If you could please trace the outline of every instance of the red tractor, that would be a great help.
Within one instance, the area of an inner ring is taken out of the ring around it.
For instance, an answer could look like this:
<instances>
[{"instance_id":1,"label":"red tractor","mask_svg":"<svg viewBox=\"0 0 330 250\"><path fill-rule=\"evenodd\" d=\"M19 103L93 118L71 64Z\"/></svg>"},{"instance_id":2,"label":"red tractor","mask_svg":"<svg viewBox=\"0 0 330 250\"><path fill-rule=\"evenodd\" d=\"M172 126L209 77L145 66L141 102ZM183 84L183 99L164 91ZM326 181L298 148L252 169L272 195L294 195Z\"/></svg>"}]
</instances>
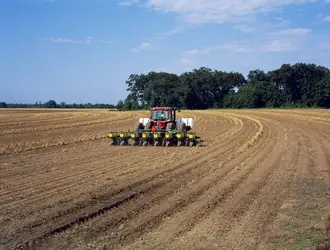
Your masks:
<instances>
[{"instance_id":1,"label":"red tractor","mask_svg":"<svg viewBox=\"0 0 330 250\"><path fill-rule=\"evenodd\" d=\"M175 108L167 107L155 107L150 110L150 116L147 118L140 118L138 123L135 128L126 132L124 131L111 131L108 135L111 141L109 145L122 145L145 146L149 145L160 146L197 146L201 138L195 134L197 133L189 131L193 128L194 123L192 118L177 118L176 111L181 112ZM128 142L134 142L131 144Z\"/></svg>"},{"instance_id":2,"label":"red tractor","mask_svg":"<svg viewBox=\"0 0 330 250\"><path fill-rule=\"evenodd\" d=\"M150 117L148 118L140 118L136 128L140 130L142 129L147 130L176 130L184 132L187 131L191 130L193 127L193 119L191 118L177 118L176 114L177 110L179 113L180 111L175 108L169 107L155 107L150 110Z\"/></svg>"}]
</instances>

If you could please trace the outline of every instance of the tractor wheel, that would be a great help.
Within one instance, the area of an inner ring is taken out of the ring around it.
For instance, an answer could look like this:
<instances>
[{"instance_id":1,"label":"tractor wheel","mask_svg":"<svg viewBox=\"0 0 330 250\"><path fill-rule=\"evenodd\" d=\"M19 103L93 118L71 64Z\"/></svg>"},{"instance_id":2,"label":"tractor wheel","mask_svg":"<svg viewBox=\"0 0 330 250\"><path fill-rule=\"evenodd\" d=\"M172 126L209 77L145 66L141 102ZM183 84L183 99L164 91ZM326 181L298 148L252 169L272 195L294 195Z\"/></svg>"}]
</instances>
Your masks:
<instances>
[{"instance_id":1,"label":"tractor wheel","mask_svg":"<svg viewBox=\"0 0 330 250\"><path fill-rule=\"evenodd\" d=\"M137 130L141 130L145 128L144 127L142 123L140 122L138 122L135 127L136 127Z\"/></svg>"},{"instance_id":2,"label":"tractor wheel","mask_svg":"<svg viewBox=\"0 0 330 250\"><path fill-rule=\"evenodd\" d=\"M152 123L151 122L147 122L144 129L149 130L151 129L152 125Z\"/></svg>"},{"instance_id":3,"label":"tractor wheel","mask_svg":"<svg viewBox=\"0 0 330 250\"><path fill-rule=\"evenodd\" d=\"M173 122L169 122L168 124L167 122L166 129L167 130L171 130L175 129L175 124Z\"/></svg>"},{"instance_id":4,"label":"tractor wheel","mask_svg":"<svg viewBox=\"0 0 330 250\"><path fill-rule=\"evenodd\" d=\"M185 123L181 123L177 125L177 130L182 131L180 132L185 132L186 130L186 124Z\"/></svg>"},{"instance_id":5,"label":"tractor wheel","mask_svg":"<svg viewBox=\"0 0 330 250\"><path fill-rule=\"evenodd\" d=\"M132 145L137 146L141 145L140 144L140 140L139 139L135 139L134 144Z\"/></svg>"}]
</instances>

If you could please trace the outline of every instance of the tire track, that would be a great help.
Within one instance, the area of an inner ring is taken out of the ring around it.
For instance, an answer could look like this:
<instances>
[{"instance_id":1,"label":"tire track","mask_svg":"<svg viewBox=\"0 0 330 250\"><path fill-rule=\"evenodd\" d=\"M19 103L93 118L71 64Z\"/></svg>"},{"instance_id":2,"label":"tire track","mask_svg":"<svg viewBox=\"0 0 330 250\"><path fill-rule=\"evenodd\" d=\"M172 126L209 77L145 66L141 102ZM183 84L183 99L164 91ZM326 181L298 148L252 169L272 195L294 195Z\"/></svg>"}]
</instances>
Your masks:
<instances>
[{"instance_id":1,"label":"tire track","mask_svg":"<svg viewBox=\"0 0 330 250\"><path fill-rule=\"evenodd\" d=\"M78 123L75 119L74 123L65 124L61 123L57 125L52 124L52 125L47 126L46 127L44 123L40 128L36 127L32 128L29 125L28 128L5 130L4 129L1 133L0 131L0 136L3 135L13 135L20 134L35 133L52 130L57 130L61 129L73 128L77 129L81 127L92 126L108 123L111 123L121 121L131 120L134 117L131 115L132 116L120 117L116 118L112 117L108 117L107 119L94 119L89 122L83 121L85 122Z\"/></svg>"},{"instance_id":2,"label":"tire track","mask_svg":"<svg viewBox=\"0 0 330 250\"><path fill-rule=\"evenodd\" d=\"M76 121L80 119L84 120L83 119L90 116L90 114L86 112L86 113L79 114L79 118L77 120L77 115L73 113L68 113L69 117L63 117L63 114L61 114L61 117L58 117L58 113L55 117L53 114L52 118L40 116L36 117L37 116L32 116L31 114L26 116L23 121L11 122L0 123L0 127L18 127L22 126L22 127L26 126L30 127L32 126L39 125L47 123L60 122L67 122L65 121L71 122L70 120ZM8 117L4 117L7 118L8 120Z\"/></svg>"},{"instance_id":3,"label":"tire track","mask_svg":"<svg viewBox=\"0 0 330 250\"><path fill-rule=\"evenodd\" d=\"M159 198L160 197L163 199L171 195L173 191L171 191L170 194L165 194L163 193L159 194ZM227 174L233 171L232 170L231 168L230 168L228 169L227 170ZM210 183L208 184L209 188L212 186L212 183ZM207 190L207 188L205 188L204 187L203 192L206 192ZM205 174L204 176L205 172L203 172L204 174L202 175L203 179L206 175ZM174 183L178 184L179 181L182 181L180 180L178 180ZM185 176L190 174L188 173L190 172L186 173L185 172ZM150 204L154 202L152 201L147 202ZM150 222L146 222L146 224L150 225ZM166 187L162 186L161 185L162 189L166 189L164 188ZM174 177L169 178L172 180L173 180ZM155 191L156 191L154 186L153 189ZM147 207L143 206L144 209L147 209L145 208ZM183 187L187 185L185 184L184 184ZM135 214L138 212L133 213ZM180 176L182 176L181 174ZM113 221L112 219L111 221ZM156 198L157 200L157 197Z\"/></svg>"},{"instance_id":4,"label":"tire track","mask_svg":"<svg viewBox=\"0 0 330 250\"><path fill-rule=\"evenodd\" d=\"M97 125L90 128L91 132L87 133L81 130L78 132L82 135L76 136L70 131L77 132L73 129L69 129L72 130L67 132L70 136L63 136L63 133L61 133L61 137L59 137L55 134L49 132L43 135L38 134L39 138L48 138L46 139L41 139L37 140L29 141L29 138L23 138L19 140L21 141L10 142L10 144L6 144L0 151L0 156L3 155L19 154L23 152L26 152L38 150L46 148L52 148L61 146L65 146L78 143L89 141L104 139L107 137L107 132L109 132L109 128L103 128L104 132L102 133L93 133L92 131L96 130L97 126L101 125ZM122 124L125 126L125 123ZM103 127L105 126L103 123Z\"/></svg>"},{"instance_id":5,"label":"tire track","mask_svg":"<svg viewBox=\"0 0 330 250\"><path fill-rule=\"evenodd\" d=\"M239 220L231 227L231 230L224 235L224 244L221 244L220 247L239 248L243 247L250 249L254 249L262 246L259 242L262 242L264 237L262 232L267 232L267 228L273 221L276 217L284 201L288 195L296 178L299 164L304 157L302 157L301 152L304 145L297 143L296 145L292 144L284 151L285 155L285 160L277 167L272 176L268 179L266 184L260 191L258 195L247 209L245 209L244 216L241 216ZM290 142L296 143L302 135L299 131L295 131L297 137ZM232 241L238 233L242 236L239 241ZM255 241L251 241L251 239L255 239Z\"/></svg>"},{"instance_id":6,"label":"tire track","mask_svg":"<svg viewBox=\"0 0 330 250\"><path fill-rule=\"evenodd\" d=\"M193 248L221 249L236 248L253 249L265 247L272 240L270 229L281 212L281 205L303 185L309 185L306 181L318 186L317 179L328 180L329 172L329 133L325 121L330 115L326 113L293 111L292 116L288 111L220 110L184 111L182 115L195 117L196 130L206 141L207 147L195 148L114 148L102 147L106 140L93 141L37 150L14 155L1 155L0 199L4 196L8 205L5 211L1 207L0 225L8 229L0 233L0 245L9 248L94 248L172 249ZM88 136L105 130L104 126L91 126L95 131L87 132ZM74 155L72 159L55 159L59 154L63 157ZM29 197L25 200L19 200L19 193ZM133 119L121 123L125 126L133 123ZM76 135L83 131L83 126L78 128ZM69 135L70 130L65 130L64 135ZM41 166L39 162L50 160Z\"/></svg>"},{"instance_id":7,"label":"tire track","mask_svg":"<svg viewBox=\"0 0 330 250\"><path fill-rule=\"evenodd\" d=\"M325 136L324 133L320 132L319 128L314 128L313 130L309 129L309 134L314 134L313 143L314 152L313 153L318 160L316 161L320 163L316 165L316 167L317 175L319 179L324 179L328 181L330 180L330 149L329 144L330 146L330 141L329 137Z\"/></svg>"},{"instance_id":8,"label":"tire track","mask_svg":"<svg viewBox=\"0 0 330 250\"><path fill-rule=\"evenodd\" d=\"M258 148L255 149L253 153L249 154L254 156L246 158L243 153L240 157L228 162L229 169L231 169L225 177L218 176L217 180L205 194L198 196L189 202L186 208L178 213L167 221L163 225L146 235L142 236L143 240L138 241L130 246L128 246L129 249L144 248L154 249L159 244L165 244L166 245L173 241L174 239L183 235L188 231L189 231L211 214L215 210L224 205L228 205L228 201L233 194L238 189L243 185L246 185L247 180L250 179L253 174L259 170L258 166L264 162L268 157L268 152L271 152L277 142L273 141L275 134L272 134L270 130L269 130L267 137L263 142L259 142ZM234 167L245 158L244 165L238 170ZM254 193L259 191L260 185L255 187ZM270 176L271 172L268 172L264 175ZM245 197L239 193L234 196L241 196ZM212 172L212 177L217 175ZM278 161L273 163L275 167ZM252 164L252 167L246 167ZM240 193L246 193L244 190ZM198 186L194 187L198 190ZM243 199L237 199L241 201Z\"/></svg>"},{"instance_id":9,"label":"tire track","mask_svg":"<svg viewBox=\"0 0 330 250\"><path fill-rule=\"evenodd\" d=\"M249 209L255 202L257 199L265 193L261 191L266 189L269 183L272 179L273 173L279 172L279 170L283 165L282 158L286 150L284 149L278 153L270 151L270 156L265 159L261 163L262 168L256 169L245 182L241 187L236 188L229 201L222 207L217 208L209 217L187 232L173 243L171 249L179 249L185 243L184 247L195 248L205 247L209 249L217 248L236 248L227 244L228 240L226 236L226 232L233 230L233 231L240 226L242 222L242 218L246 217L250 213ZM278 141L273 149L276 149L284 143L282 141ZM214 240L220 236L223 240L221 242ZM234 243L238 241L231 239L230 243ZM210 244L209 242L218 242L214 245ZM282 133L279 138L285 138ZM238 235L244 235L244 230L242 233ZM210 228L210 224L215 226ZM219 222L219 227L216 222ZM244 244L245 248L248 246Z\"/></svg>"},{"instance_id":10,"label":"tire track","mask_svg":"<svg viewBox=\"0 0 330 250\"><path fill-rule=\"evenodd\" d=\"M160 173L158 173L158 176L162 174L162 172L165 173L167 173L168 178L169 176L168 177L169 170L165 170ZM144 180L146 179L142 180L141 179L140 183L137 184L141 184L149 181L151 180ZM181 165L177 165L176 167L172 168L172 172L173 171L178 167ZM184 171L188 171L187 172L191 170L191 167L186 170ZM119 190L118 192L123 192L123 190ZM151 178L156 178L152 176ZM239 134L238 135L239 137Z\"/></svg>"},{"instance_id":11,"label":"tire track","mask_svg":"<svg viewBox=\"0 0 330 250\"><path fill-rule=\"evenodd\" d=\"M54 175L63 171L62 169L58 169L57 171L48 172L50 171L47 169L43 171L38 171L39 174L31 179L27 181L25 176L21 177L22 173L20 171L18 178L24 180L26 184L35 183L36 183L38 178L47 180L49 178L47 175L43 175L45 174ZM19 179L12 179L8 178L11 176L5 175L6 179L11 182L14 182L14 184L0 187L0 190L7 189L9 188L7 187L13 187L20 186L20 188L15 190L20 191L25 189L28 187L24 186L24 182L20 182ZM76 167L75 165L71 165L78 159L74 159L73 161L66 161L61 164L63 164L72 166L72 168L66 169L68 172L72 172L76 170L81 169L81 167ZM126 150L125 154L129 159L131 155L136 153L136 150L143 150L140 148L133 148L135 149L130 151L129 152L127 148L125 148ZM122 161L122 159L121 158L114 161L112 161L112 165L116 165ZM151 149L156 155L159 151L160 150L158 148L153 150L153 149L148 148L148 152L149 154ZM73 173L70 175L66 175L66 172L64 177L62 178L71 178L71 177L76 175L76 173ZM122 149L118 147L116 147L111 148L117 152L123 151L122 150ZM97 157L98 160L103 160L108 156L104 154L103 158ZM85 162L80 162L80 164L88 163L92 161L89 160L85 160ZM90 172L90 169L86 171L80 173L83 175ZM45 184L45 182L42 182L38 184L33 185L35 186L40 184L41 185ZM57 182L61 179L55 179L57 180L53 180L51 181ZM27 174L36 170L32 169ZM120 168L121 167L117 167L117 168L111 170L116 170ZM131 163L135 162L134 158ZM0 194L5 194L3 193L0 192ZM130 162L128 162L129 166ZM29 192L32 190L28 190ZM146 158L145 161L147 160Z\"/></svg>"}]
</instances>

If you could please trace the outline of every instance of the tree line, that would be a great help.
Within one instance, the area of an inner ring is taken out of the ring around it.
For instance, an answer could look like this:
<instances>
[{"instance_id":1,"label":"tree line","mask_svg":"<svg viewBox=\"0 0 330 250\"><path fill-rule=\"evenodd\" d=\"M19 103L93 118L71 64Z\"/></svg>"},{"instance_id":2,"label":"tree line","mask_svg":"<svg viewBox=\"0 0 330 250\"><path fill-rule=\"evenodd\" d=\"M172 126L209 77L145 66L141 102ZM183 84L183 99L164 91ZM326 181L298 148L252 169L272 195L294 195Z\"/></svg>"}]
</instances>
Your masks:
<instances>
[{"instance_id":1,"label":"tree line","mask_svg":"<svg viewBox=\"0 0 330 250\"><path fill-rule=\"evenodd\" d=\"M78 108L93 109L91 108L103 109L101 108L110 109L116 108L116 106L112 104L103 104L95 103L97 104L88 103L82 104L84 103L76 104L77 103L69 104L64 103L66 102L62 102L59 104L55 102L57 101L51 100L48 101L44 103L38 102L34 104L30 104L12 103L0 102L0 108L70 108Z\"/></svg>"},{"instance_id":2,"label":"tree line","mask_svg":"<svg viewBox=\"0 0 330 250\"><path fill-rule=\"evenodd\" d=\"M292 64L284 64L278 69L266 72L258 69L250 71L246 78L240 72L227 72L219 70L214 70L204 67L177 75L172 73L151 71L147 74L131 74L126 82L128 94L125 100L117 103L116 107L120 109L127 110L147 109L154 106L173 106L185 109L233 108L272 108L287 107L291 108L298 107L315 107L330 108L330 70L325 67L313 64L302 63Z\"/></svg>"}]
</instances>

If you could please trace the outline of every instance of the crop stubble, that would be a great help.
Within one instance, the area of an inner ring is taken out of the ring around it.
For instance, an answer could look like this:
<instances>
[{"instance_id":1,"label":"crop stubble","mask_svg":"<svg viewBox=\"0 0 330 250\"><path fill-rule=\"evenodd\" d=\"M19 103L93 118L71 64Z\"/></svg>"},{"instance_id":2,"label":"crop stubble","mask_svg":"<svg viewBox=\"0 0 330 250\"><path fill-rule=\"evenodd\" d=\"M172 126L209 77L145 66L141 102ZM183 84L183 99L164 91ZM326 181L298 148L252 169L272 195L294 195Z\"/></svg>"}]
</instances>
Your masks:
<instances>
[{"instance_id":1,"label":"crop stubble","mask_svg":"<svg viewBox=\"0 0 330 250\"><path fill-rule=\"evenodd\" d=\"M112 129L127 129L132 127L139 116L145 116L146 112L113 112L98 110L81 111L17 110L11 111L0 111L0 227L0 245L5 248L77 248L90 249L94 248L125 249L228 249L285 248L289 246L314 246L317 241L327 237L320 222L330 207L329 173L330 151L330 112L321 110L240 110L184 111L181 115L192 116L195 121L195 131L205 139L203 147L194 148L132 147L108 147L105 135ZM312 219L299 215L308 213L312 208L315 215ZM310 236L308 243L295 235Z\"/></svg>"}]
</instances>

